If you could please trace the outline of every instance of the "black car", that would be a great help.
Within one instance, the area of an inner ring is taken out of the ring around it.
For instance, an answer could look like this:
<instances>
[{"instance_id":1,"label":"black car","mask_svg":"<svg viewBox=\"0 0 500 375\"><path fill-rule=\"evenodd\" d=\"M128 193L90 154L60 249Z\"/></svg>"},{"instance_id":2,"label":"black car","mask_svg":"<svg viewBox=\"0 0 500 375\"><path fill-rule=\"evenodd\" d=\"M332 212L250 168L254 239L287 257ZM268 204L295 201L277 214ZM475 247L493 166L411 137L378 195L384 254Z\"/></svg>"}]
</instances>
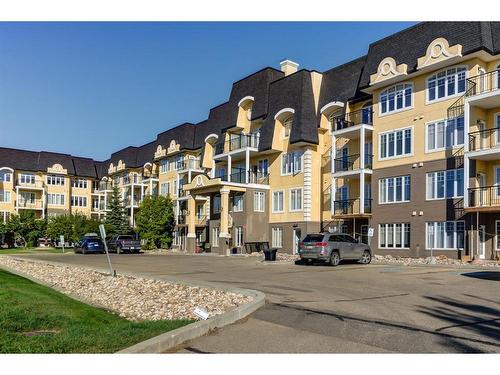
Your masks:
<instances>
[{"instance_id":1,"label":"black car","mask_svg":"<svg viewBox=\"0 0 500 375\"><path fill-rule=\"evenodd\" d=\"M81 240L76 243L74 247L74 252L77 253L87 254L88 253L100 253L104 254L105 250L104 245L101 239L97 236L84 236Z\"/></svg>"}]
</instances>

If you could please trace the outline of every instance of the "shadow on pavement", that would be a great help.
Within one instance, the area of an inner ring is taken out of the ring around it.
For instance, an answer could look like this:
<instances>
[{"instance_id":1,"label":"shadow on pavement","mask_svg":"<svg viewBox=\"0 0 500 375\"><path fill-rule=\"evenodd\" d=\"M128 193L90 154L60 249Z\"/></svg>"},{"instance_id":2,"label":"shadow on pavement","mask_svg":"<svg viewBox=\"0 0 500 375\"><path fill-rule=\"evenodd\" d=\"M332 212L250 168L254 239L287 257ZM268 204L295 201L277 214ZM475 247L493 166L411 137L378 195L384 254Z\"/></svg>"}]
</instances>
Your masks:
<instances>
[{"instance_id":1,"label":"shadow on pavement","mask_svg":"<svg viewBox=\"0 0 500 375\"><path fill-rule=\"evenodd\" d=\"M485 280L500 281L500 272L488 271L478 271L480 272L476 272L462 273L462 277L463 276Z\"/></svg>"}]
</instances>

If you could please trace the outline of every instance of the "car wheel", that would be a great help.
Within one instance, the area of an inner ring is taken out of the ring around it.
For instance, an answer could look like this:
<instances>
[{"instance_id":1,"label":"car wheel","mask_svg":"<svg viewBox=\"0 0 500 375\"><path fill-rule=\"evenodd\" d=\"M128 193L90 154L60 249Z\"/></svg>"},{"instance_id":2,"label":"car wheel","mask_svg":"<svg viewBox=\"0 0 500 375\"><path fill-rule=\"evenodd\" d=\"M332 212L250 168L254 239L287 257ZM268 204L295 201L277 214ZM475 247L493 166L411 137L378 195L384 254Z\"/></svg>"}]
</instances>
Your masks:
<instances>
[{"instance_id":1,"label":"car wheel","mask_svg":"<svg viewBox=\"0 0 500 375\"><path fill-rule=\"evenodd\" d=\"M86 249L84 248L82 248L82 255L85 255L86 253Z\"/></svg>"},{"instance_id":2,"label":"car wheel","mask_svg":"<svg viewBox=\"0 0 500 375\"><path fill-rule=\"evenodd\" d=\"M371 253L369 251L365 251L360 259L360 263L365 264L369 264L371 262L372 258Z\"/></svg>"},{"instance_id":3,"label":"car wheel","mask_svg":"<svg viewBox=\"0 0 500 375\"><path fill-rule=\"evenodd\" d=\"M335 250L336 251L332 251L328 264L332 266L338 266L338 265L340 262L340 257L339 252Z\"/></svg>"}]
</instances>

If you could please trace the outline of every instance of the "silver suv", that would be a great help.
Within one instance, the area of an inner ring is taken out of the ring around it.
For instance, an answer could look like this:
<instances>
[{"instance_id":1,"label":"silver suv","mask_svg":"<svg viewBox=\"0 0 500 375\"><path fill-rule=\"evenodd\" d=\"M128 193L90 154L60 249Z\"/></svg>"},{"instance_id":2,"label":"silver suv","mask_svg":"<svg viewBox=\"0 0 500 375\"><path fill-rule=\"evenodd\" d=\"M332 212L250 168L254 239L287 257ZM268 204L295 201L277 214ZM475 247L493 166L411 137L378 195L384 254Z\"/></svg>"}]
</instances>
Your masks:
<instances>
[{"instance_id":1,"label":"silver suv","mask_svg":"<svg viewBox=\"0 0 500 375\"><path fill-rule=\"evenodd\" d=\"M372 253L370 248L367 244L361 243L350 235L339 233L318 233L316 234L307 234L303 241L300 243L299 252L300 257L303 262L310 263L317 261L328 262L330 265L337 266L341 260L357 260L363 264L370 264L372 257Z\"/></svg>"}]
</instances>

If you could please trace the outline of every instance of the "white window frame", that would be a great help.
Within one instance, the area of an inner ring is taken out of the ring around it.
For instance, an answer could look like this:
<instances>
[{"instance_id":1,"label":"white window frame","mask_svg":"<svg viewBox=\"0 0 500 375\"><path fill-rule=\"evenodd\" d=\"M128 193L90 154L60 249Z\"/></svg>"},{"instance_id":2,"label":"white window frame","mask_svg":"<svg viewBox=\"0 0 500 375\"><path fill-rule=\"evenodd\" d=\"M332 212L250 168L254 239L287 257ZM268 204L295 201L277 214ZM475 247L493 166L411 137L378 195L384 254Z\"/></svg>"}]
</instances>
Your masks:
<instances>
[{"instance_id":1,"label":"white window frame","mask_svg":"<svg viewBox=\"0 0 500 375\"><path fill-rule=\"evenodd\" d=\"M235 246L238 247L242 247L243 245L243 226L235 226L234 229L234 236Z\"/></svg>"},{"instance_id":2,"label":"white window frame","mask_svg":"<svg viewBox=\"0 0 500 375\"><path fill-rule=\"evenodd\" d=\"M434 120L425 124L425 152L428 153L437 152L456 148L463 147L465 142L466 137L465 130L465 121L463 116L454 118ZM444 128L443 133L443 147L437 147L438 134L437 129L439 124L443 124ZM453 143L452 145L447 145L447 129L450 125L451 121L453 124ZM458 136L459 134L457 125L460 118L463 122L462 126L463 136L463 143L458 143ZM434 133L434 148L429 148L429 143L430 139L429 134L429 128L434 125L435 130Z\"/></svg>"},{"instance_id":3,"label":"white window frame","mask_svg":"<svg viewBox=\"0 0 500 375\"><path fill-rule=\"evenodd\" d=\"M430 172L426 173L426 179L425 183L426 189L426 201L439 200L450 199L463 198L464 192L460 195L458 189L458 185L457 174L460 169L462 172L462 183L465 190L465 185L464 180L465 180L463 168L457 168L459 169L442 170ZM444 197L437 197L438 181L437 177L439 173L444 173L444 187L443 189L444 193ZM454 187L453 188L453 195L448 197L448 190L447 192L448 184L448 174L453 174ZM429 179L434 176L433 186L432 191L429 191ZM436 197L432 197L432 192L435 192Z\"/></svg>"},{"instance_id":4,"label":"white window frame","mask_svg":"<svg viewBox=\"0 0 500 375\"><path fill-rule=\"evenodd\" d=\"M221 211L221 196L219 195L215 195L213 199L212 206L213 207L212 210L214 214L219 214ZM216 202L218 202L218 203L216 206ZM217 198L219 199L216 199Z\"/></svg>"},{"instance_id":5,"label":"white window frame","mask_svg":"<svg viewBox=\"0 0 500 375\"><path fill-rule=\"evenodd\" d=\"M78 196L72 195L70 200L71 202L71 207L87 207L87 197L83 196Z\"/></svg>"},{"instance_id":6,"label":"white window frame","mask_svg":"<svg viewBox=\"0 0 500 375\"><path fill-rule=\"evenodd\" d=\"M169 170L169 160L165 158L160 160L160 174L166 174Z\"/></svg>"},{"instance_id":7,"label":"white window frame","mask_svg":"<svg viewBox=\"0 0 500 375\"><path fill-rule=\"evenodd\" d=\"M87 179L81 178L75 178L71 179L71 186L72 188L87 189L88 183Z\"/></svg>"},{"instance_id":8,"label":"white window frame","mask_svg":"<svg viewBox=\"0 0 500 375\"><path fill-rule=\"evenodd\" d=\"M281 227L272 227L272 244L271 246L275 248L282 248L283 246L283 228Z\"/></svg>"},{"instance_id":9,"label":"white window frame","mask_svg":"<svg viewBox=\"0 0 500 375\"><path fill-rule=\"evenodd\" d=\"M246 197L242 194L237 194L233 195L233 212L243 212L244 210L244 197ZM239 204L236 203L237 199Z\"/></svg>"},{"instance_id":10,"label":"white window frame","mask_svg":"<svg viewBox=\"0 0 500 375\"><path fill-rule=\"evenodd\" d=\"M0 182L11 182L12 180L12 173L10 170L0 169Z\"/></svg>"},{"instance_id":11,"label":"white window frame","mask_svg":"<svg viewBox=\"0 0 500 375\"><path fill-rule=\"evenodd\" d=\"M304 151L291 151L293 152L288 152L281 155L281 163L280 170L281 176L297 175L298 173L302 173L303 169L304 157ZM283 169L284 165L291 167L286 169L284 173ZM284 162L285 158L287 159L285 165Z\"/></svg>"},{"instance_id":12,"label":"white window frame","mask_svg":"<svg viewBox=\"0 0 500 375\"><path fill-rule=\"evenodd\" d=\"M161 183L160 184L160 195L166 197L166 196L170 195L170 182L163 182Z\"/></svg>"},{"instance_id":13,"label":"white window frame","mask_svg":"<svg viewBox=\"0 0 500 375\"><path fill-rule=\"evenodd\" d=\"M265 192L261 191L255 191L254 193L254 197L253 208L254 212L265 212Z\"/></svg>"},{"instance_id":14,"label":"white window frame","mask_svg":"<svg viewBox=\"0 0 500 375\"><path fill-rule=\"evenodd\" d=\"M431 104L445 100L455 98L462 95L466 92L467 88L466 84L468 76L468 67L465 65L460 65L446 68L436 72L426 78L426 84L425 88L426 98L426 105ZM445 83L444 87L445 91L445 95L438 99L438 75L444 72L445 73L444 77ZM459 69L465 72L465 87L464 91L458 92L458 79ZM448 89L449 81L448 77L450 77L454 75L455 93L448 96ZM435 84L434 88L435 98L431 100L429 97L429 85L432 80L434 80ZM447 72L451 70L455 70L455 73L448 75Z\"/></svg>"},{"instance_id":15,"label":"white window frame","mask_svg":"<svg viewBox=\"0 0 500 375\"><path fill-rule=\"evenodd\" d=\"M410 249L411 243L411 225L408 221L404 223L380 223L378 227L378 249L387 249L392 250L396 249L401 250L406 250ZM401 241L401 247L396 247L397 233L396 229L399 224L401 227L401 231L400 235ZM393 235L392 242L393 246L387 246L388 242L388 229L390 225L392 228L392 237ZM408 246L404 246L404 234L407 227L409 234L409 242ZM385 245L382 245L382 238L381 234L383 225L385 228L384 239Z\"/></svg>"},{"instance_id":16,"label":"white window frame","mask_svg":"<svg viewBox=\"0 0 500 375\"><path fill-rule=\"evenodd\" d=\"M379 133L378 138L378 150L379 160L383 161L402 158L409 157L413 156L414 152L414 126L406 126L408 127L399 128ZM388 141L389 134L394 134L394 155L382 157L382 136L387 136L386 150L387 156L389 152L389 139ZM397 145L397 135L398 131L402 133L402 147L403 153L400 155L396 155ZM406 130L411 130L410 153L405 153L406 140L405 136Z\"/></svg>"},{"instance_id":17,"label":"white window frame","mask_svg":"<svg viewBox=\"0 0 500 375\"><path fill-rule=\"evenodd\" d=\"M378 192L379 192L378 196L379 204L393 204L406 203L411 201L411 175L403 175L401 176L395 176L380 178L379 181L379 188ZM403 200L397 201L396 198L396 193L397 181L398 177L402 179L401 187L402 191L401 195ZM388 192L389 180L392 180L392 184L394 191L394 201L388 201L388 196L389 196ZM409 181L410 190L408 199L405 199L405 191L406 181L407 177ZM387 181L385 185L387 190L384 193L382 190L382 185L383 185L382 181ZM381 198L384 197L384 200Z\"/></svg>"},{"instance_id":18,"label":"white window frame","mask_svg":"<svg viewBox=\"0 0 500 375\"><path fill-rule=\"evenodd\" d=\"M35 184L36 182L36 178L35 174L27 173L21 173L19 176L19 180L21 184Z\"/></svg>"},{"instance_id":19,"label":"white window frame","mask_svg":"<svg viewBox=\"0 0 500 375\"><path fill-rule=\"evenodd\" d=\"M284 188L280 190L277 190L273 191L272 196L272 213L283 213L284 211L285 192ZM275 207L275 194L281 194L281 210L277 209L277 207Z\"/></svg>"},{"instance_id":20,"label":"white window frame","mask_svg":"<svg viewBox=\"0 0 500 375\"><path fill-rule=\"evenodd\" d=\"M65 186L65 177L60 175L47 175L46 177L46 181L47 185L56 186Z\"/></svg>"},{"instance_id":21,"label":"white window frame","mask_svg":"<svg viewBox=\"0 0 500 375\"><path fill-rule=\"evenodd\" d=\"M34 192L28 192L22 191L24 192L19 192L18 199L21 204L27 204L25 203L34 204L36 203L36 196ZM25 198L29 197L28 198L28 199Z\"/></svg>"},{"instance_id":22,"label":"white window frame","mask_svg":"<svg viewBox=\"0 0 500 375\"><path fill-rule=\"evenodd\" d=\"M66 203L65 194L57 193L48 193L47 196L47 205L54 206L65 206ZM53 200L55 197L55 201L58 203L49 203L49 196L52 196Z\"/></svg>"},{"instance_id":23,"label":"white window frame","mask_svg":"<svg viewBox=\"0 0 500 375\"><path fill-rule=\"evenodd\" d=\"M381 117L392 114L412 109L414 106L414 86L412 82L402 82L387 88L379 93L379 117ZM382 96L389 96L389 92L394 89L394 95L395 101L394 103L395 109L391 111L389 109L389 101L387 98L387 111L382 113ZM402 89L403 95L403 102L404 106L400 109L396 109L397 103L397 93L402 91L396 89L402 85L403 91ZM408 85L411 89L411 106L405 106L406 102L406 97L404 93L408 87Z\"/></svg>"},{"instance_id":24,"label":"white window frame","mask_svg":"<svg viewBox=\"0 0 500 375\"><path fill-rule=\"evenodd\" d=\"M284 120L283 123L283 139L288 139L290 138L291 130L293 123L294 118L293 115Z\"/></svg>"},{"instance_id":25,"label":"white window frame","mask_svg":"<svg viewBox=\"0 0 500 375\"><path fill-rule=\"evenodd\" d=\"M289 191L289 212L301 212L303 209L303 188L290 188ZM300 207L298 208L293 208L292 205L292 201L293 191L300 191Z\"/></svg>"},{"instance_id":26,"label":"white window frame","mask_svg":"<svg viewBox=\"0 0 500 375\"><path fill-rule=\"evenodd\" d=\"M462 223L464 230L464 247L465 245L465 223L462 219L458 221L441 221L425 222L425 249L430 250L431 248L428 247L429 243L429 224L433 224L434 248L433 246L431 250L459 250L464 248L457 248L457 243L458 237L456 228L458 223ZM445 245L446 239L446 227L447 223L454 223L453 240L454 247L436 247L437 239L437 223L444 223L444 235L443 242Z\"/></svg>"},{"instance_id":27,"label":"white window frame","mask_svg":"<svg viewBox=\"0 0 500 375\"><path fill-rule=\"evenodd\" d=\"M219 247L219 242L220 228L218 227L213 227L212 230L212 247Z\"/></svg>"},{"instance_id":28,"label":"white window frame","mask_svg":"<svg viewBox=\"0 0 500 375\"><path fill-rule=\"evenodd\" d=\"M2 198L4 199L0 200L0 203L11 203L12 196L11 191L2 189L0 189L0 196L4 197Z\"/></svg>"},{"instance_id":29,"label":"white window frame","mask_svg":"<svg viewBox=\"0 0 500 375\"><path fill-rule=\"evenodd\" d=\"M0 222L5 223L8 221L9 221L11 213L8 211L0 211Z\"/></svg>"}]
</instances>

